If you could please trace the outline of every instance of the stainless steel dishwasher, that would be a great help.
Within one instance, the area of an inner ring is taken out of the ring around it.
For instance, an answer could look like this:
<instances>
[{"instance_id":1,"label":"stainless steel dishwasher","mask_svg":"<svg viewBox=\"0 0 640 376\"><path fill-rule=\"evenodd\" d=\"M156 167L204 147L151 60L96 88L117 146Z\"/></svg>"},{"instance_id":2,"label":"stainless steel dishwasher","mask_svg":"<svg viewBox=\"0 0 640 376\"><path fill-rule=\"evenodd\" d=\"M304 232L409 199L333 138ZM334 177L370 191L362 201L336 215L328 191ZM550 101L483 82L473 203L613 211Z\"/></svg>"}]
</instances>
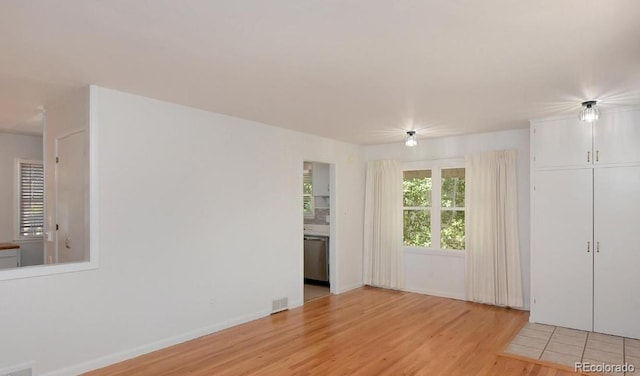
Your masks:
<instances>
[{"instance_id":1,"label":"stainless steel dishwasher","mask_svg":"<svg viewBox=\"0 0 640 376\"><path fill-rule=\"evenodd\" d=\"M307 279L316 281L329 282L328 247L328 237L312 236L304 236L304 278Z\"/></svg>"}]
</instances>

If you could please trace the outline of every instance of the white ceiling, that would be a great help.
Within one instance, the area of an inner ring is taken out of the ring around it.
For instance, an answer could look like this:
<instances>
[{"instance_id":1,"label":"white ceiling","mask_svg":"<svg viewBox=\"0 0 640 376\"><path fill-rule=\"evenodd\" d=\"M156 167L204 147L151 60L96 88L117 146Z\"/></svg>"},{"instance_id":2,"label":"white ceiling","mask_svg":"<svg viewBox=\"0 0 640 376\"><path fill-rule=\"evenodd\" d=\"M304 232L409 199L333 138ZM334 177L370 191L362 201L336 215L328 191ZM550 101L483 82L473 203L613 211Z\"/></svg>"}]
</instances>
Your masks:
<instances>
[{"instance_id":1,"label":"white ceiling","mask_svg":"<svg viewBox=\"0 0 640 376\"><path fill-rule=\"evenodd\" d=\"M527 1L499 0L397 0L217 0L62 0L0 1L0 128L30 117L40 106L69 88L90 83L363 145L402 140L404 130L417 129L419 138L525 127L528 119L578 112L580 101L598 98L604 107L640 104L640 0L549 0Z\"/></svg>"}]
</instances>

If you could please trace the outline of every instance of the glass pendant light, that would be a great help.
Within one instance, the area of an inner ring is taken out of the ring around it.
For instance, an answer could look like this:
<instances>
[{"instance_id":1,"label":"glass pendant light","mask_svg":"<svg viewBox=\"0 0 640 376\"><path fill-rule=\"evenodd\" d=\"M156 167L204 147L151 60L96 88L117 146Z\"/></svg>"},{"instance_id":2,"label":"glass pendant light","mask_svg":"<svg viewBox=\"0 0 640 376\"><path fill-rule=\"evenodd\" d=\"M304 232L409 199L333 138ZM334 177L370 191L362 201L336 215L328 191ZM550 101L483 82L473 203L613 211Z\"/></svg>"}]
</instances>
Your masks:
<instances>
[{"instance_id":1,"label":"glass pendant light","mask_svg":"<svg viewBox=\"0 0 640 376\"><path fill-rule=\"evenodd\" d=\"M586 122L591 123L598 120L599 116L599 111L596 105L597 101L586 101L582 103L582 109L579 116L579 120Z\"/></svg>"},{"instance_id":2,"label":"glass pendant light","mask_svg":"<svg viewBox=\"0 0 640 376\"><path fill-rule=\"evenodd\" d=\"M415 133L417 132L413 131L408 131L406 132L407 136L405 141L405 145L408 147L413 147L417 145L417 141Z\"/></svg>"}]
</instances>

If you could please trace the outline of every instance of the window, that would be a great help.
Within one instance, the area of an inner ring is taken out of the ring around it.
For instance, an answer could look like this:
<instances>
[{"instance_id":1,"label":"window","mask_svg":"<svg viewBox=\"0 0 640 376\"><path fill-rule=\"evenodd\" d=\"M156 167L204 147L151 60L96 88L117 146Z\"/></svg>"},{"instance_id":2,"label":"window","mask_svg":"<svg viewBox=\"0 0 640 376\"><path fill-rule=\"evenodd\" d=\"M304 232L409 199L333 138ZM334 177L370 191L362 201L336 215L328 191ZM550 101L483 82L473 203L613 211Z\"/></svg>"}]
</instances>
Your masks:
<instances>
[{"instance_id":1,"label":"window","mask_svg":"<svg viewBox=\"0 0 640 376\"><path fill-rule=\"evenodd\" d=\"M464 209L465 189L465 168L448 168L441 170L441 195L440 248L446 249L465 250L465 213Z\"/></svg>"},{"instance_id":2,"label":"window","mask_svg":"<svg viewBox=\"0 0 640 376\"><path fill-rule=\"evenodd\" d=\"M305 163L305 167L303 177L303 199L304 217L309 218L315 218L314 202L312 180L312 172L311 167L307 168L307 163Z\"/></svg>"},{"instance_id":3,"label":"window","mask_svg":"<svg viewBox=\"0 0 640 376\"><path fill-rule=\"evenodd\" d=\"M403 190L403 214L404 218L403 241L405 246L420 247L448 250L465 250L465 209L464 205L465 187L465 169L461 167L433 167L429 169L413 169L404 171Z\"/></svg>"},{"instance_id":4,"label":"window","mask_svg":"<svg viewBox=\"0 0 640 376\"><path fill-rule=\"evenodd\" d=\"M431 170L421 170L417 171L405 171L403 183L403 204L404 208L403 217L404 224L403 235L405 245L427 247L431 247L431 209L432 183Z\"/></svg>"},{"instance_id":5,"label":"window","mask_svg":"<svg viewBox=\"0 0 640 376\"><path fill-rule=\"evenodd\" d=\"M44 230L44 173L42 161L31 161L18 159L16 164L17 178L16 202L17 210L17 223L18 239L39 238L43 236Z\"/></svg>"}]
</instances>

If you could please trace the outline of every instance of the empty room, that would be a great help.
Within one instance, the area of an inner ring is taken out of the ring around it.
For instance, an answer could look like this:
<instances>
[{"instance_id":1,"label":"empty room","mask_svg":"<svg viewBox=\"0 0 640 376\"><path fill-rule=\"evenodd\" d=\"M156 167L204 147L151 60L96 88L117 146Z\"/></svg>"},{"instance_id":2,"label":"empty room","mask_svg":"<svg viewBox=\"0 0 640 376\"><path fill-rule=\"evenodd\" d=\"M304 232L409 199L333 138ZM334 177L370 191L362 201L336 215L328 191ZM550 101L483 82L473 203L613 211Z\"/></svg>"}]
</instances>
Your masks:
<instances>
[{"instance_id":1,"label":"empty room","mask_svg":"<svg viewBox=\"0 0 640 376\"><path fill-rule=\"evenodd\" d=\"M508 1L348 0L5 0L0 2L0 376L245 375L497 375L544 376L640 374L640 24L639 0Z\"/></svg>"}]
</instances>

